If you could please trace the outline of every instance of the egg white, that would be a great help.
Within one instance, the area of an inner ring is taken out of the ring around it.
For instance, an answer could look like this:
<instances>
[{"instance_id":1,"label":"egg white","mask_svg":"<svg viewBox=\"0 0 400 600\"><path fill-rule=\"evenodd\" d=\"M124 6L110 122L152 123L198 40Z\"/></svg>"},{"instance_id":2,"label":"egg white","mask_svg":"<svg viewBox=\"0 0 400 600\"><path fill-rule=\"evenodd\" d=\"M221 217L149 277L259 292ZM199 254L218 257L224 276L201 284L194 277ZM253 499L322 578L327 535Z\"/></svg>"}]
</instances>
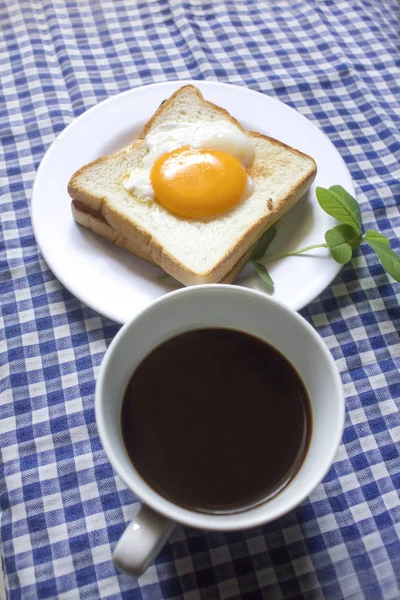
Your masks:
<instances>
[{"instance_id":1,"label":"egg white","mask_svg":"<svg viewBox=\"0 0 400 600\"><path fill-rule=\"evenodd\" d=\"M254 154L253 142L249 135L242 131L234 124L224 120L218 120L211 122L183 123L164 123L153 129L146 137L144 141L149 153L143 158L143 168L132 170L124 180L123 185L126 190L139 195L150 202L154 199L154 193L150 179L150 172L155 161L162 155L183 146L189 146L193 148L224 151L237 158L245 168L251 164ZM248 176L245 196L251 192L251 181Z\"/></svg>"}]
</instances>

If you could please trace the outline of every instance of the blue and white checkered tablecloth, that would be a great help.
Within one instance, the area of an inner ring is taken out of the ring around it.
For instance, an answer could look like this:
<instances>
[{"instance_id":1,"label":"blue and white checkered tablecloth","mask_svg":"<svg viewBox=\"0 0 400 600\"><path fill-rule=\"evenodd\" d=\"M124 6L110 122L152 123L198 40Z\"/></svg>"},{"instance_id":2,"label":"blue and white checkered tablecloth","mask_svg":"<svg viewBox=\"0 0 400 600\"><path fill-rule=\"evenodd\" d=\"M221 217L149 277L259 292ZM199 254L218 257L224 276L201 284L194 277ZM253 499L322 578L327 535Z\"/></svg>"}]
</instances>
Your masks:
<instances>
[{"instance_id":1,"label":"blue and white checkered tablecloth","mask_svg":"<svg viewBox=\"0 0 400 600\"><path fill-rule=\"evenodd\" d=\"M325 293L302 312L328 344L342 375L347 408L344 438L335 462L322 484L300 507L272 524L245 532L212 533L179 527L147 573L136 581L116 572L111 561L112 548L138 508L138 501L113 472L98 440L93 409L95 376L106 349L120 327L86 307L61 286L42 259L33 237L29 209L33 180L43 154L56 137L77 115L105 98L141 84L180 78L220 80L252 88L284 101L318 124L332 140L353 174L365 227L379 227L400 251L400 169L400 100L399 7L397 0L298 0L281 2L173 0L134 2L127 0L16 0L3 3L1 17L1 159L1 305L0 418L1 472L0 476L1 546L6 587L10 599L205 599L393 599L400 598L400 460L399 285L389 280L372 251L363 247Z\"/></svg>"}]
</instances>

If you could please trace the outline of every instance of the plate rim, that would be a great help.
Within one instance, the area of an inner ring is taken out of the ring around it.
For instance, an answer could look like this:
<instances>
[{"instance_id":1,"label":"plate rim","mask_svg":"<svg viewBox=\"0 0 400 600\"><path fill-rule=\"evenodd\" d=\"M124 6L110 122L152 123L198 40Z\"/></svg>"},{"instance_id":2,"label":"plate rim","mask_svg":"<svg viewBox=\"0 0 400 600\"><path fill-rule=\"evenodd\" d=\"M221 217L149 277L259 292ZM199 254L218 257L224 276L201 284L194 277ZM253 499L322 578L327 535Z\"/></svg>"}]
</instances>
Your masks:
<instances>
[{"instance_id":1,"label":"plate rim","mask_svg":"<svg viewBox=\"0 0 400 600\"><path fill-rule=\"evenodd\" d=\"M83 120L99 111L103 110L105 105L110 104L118 98L124 97L143 89L148 90L159 88L189 85L196 85L200 87L216 87L231 91L235 88L248 95L266 98L274 104L282 105L294 112L311 127L318 130L335 150L342 165L349 175L351 187L350 193L355 194L354 183L350 172L342 156L327 134L312 121L296 109L282 101L265 93L244 86L223 82L198 79L175 79L141 85L114 94L95 104L73 119L59 134L52 142L43 156L36 172L31 194L30 213L33 233L40 252L49 269L65 288L84 305L94 310L103 316L121 324L127 322L112 310L106 310L94 299L90 299L90 303L76 290L72 290L64 278L62 273L54 263L50 254L42 249L41 236L38 232L40 228L34 208L39 201L37 190L42 174L45 169L48 157L54 150L55 145L62 141L65 136ZM312 302L331 285L344 265L335 262L331 278L318 293L307 296L308 299L289 307L298 312ZM154 300L149 299L149 305ZM167 291L164 295L171 293ZM132 318L136 315L132 313Z\"/></svg>"}]
</instances>

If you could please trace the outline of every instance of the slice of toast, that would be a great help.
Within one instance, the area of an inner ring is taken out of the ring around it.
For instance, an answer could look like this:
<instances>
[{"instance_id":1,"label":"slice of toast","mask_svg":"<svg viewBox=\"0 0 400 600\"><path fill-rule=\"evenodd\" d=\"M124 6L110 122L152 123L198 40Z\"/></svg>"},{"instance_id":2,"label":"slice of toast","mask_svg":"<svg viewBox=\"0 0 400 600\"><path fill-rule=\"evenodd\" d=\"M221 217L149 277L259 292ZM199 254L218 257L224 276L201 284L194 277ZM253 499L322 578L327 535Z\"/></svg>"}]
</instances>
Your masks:
<instances>
[{"instance_id":1,"label":"slice of toast","mask_svg":"<svg viewBox=\"0 0 400 600\"><path fill-rule=\"evenodd\" d=\"M247 171L252 181L252 192L247 198L229 212L206 219L186 219L172 214L155 201L149 202L128 192L122 185L122 180L133 169L142 168L142 162L148 151L145 141L146 135L155 127L163 123L204 122L227 120L243 131L239 123L223 109L206 101L198 89L190 85L179 89L160 107L146 125L137 139L127 148L111 156L99 159L77 171L70 180L68 190L76 208L107 224L115 233L115 239L126 239L136 255L156 263L169 274L186 285L218 282L225 278L255 243L262 233L287 211L307 191L316 174L316 165L312 158L273 139L257 133L249 132L254 146L254 159ZM93 228L99 229L100 224L92 222Z\"/></svg>"},{"instance_id":2,"label":"slice of toast","mask_svg":"<svg viewBox=\"0 0 400 600\"><path fill-rule=\"evenodd\" d=\"M72 201L72 210L75 221L81 225L95 233L104 239L129 252L137 257L146 261L154 265L156 264L152 259L148 251L148 247L140 244L140 239L136 237L129 239L123 235L118 233L108 225L104 219L87 211L84 206L79 206L79 203ZM241 258L231 270L219 283L231 283L235 280L250 258L256 244L254 244Z\"/></svg>"}]
</instances>

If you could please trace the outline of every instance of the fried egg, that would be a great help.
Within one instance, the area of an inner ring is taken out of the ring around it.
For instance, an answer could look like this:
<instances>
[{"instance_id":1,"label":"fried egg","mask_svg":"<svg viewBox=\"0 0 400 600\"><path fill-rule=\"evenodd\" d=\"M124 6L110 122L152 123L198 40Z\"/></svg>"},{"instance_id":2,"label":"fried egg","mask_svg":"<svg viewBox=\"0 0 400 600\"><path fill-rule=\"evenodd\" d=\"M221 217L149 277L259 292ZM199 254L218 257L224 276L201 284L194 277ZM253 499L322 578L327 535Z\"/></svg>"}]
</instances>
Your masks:
<instances>
[{"instance_id":1,"label":"fried egg","mask_svg":"<svg viewBox=\"0 0 400 600\"><path fill-rule=\"evenodd\" d=\"M236 206L251 190L251 181L245 169L252 163L254 152L252 138L232 123L224 120L217 120L212 122L182 123L167 123L154 128L144 140L148 153L143 160L143 167L131 171L123 182L124 188L148 201L155 200L167 209L179 216L187 218L200 218L220 214Z\"/></svg>"}]
</instances>

